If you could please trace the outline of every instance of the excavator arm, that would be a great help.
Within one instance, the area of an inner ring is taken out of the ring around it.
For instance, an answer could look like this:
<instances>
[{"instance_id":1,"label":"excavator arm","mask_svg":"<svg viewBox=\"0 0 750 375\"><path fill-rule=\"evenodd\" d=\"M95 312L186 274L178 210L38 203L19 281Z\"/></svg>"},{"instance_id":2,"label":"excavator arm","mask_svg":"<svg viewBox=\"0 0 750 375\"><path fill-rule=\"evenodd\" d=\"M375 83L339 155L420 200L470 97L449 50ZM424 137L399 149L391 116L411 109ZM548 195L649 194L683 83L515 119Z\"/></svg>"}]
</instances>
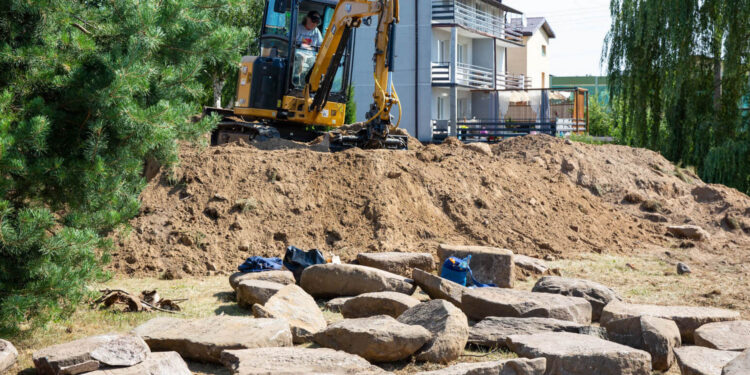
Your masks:
<instances>
[{"instance_id":1,"label":"excavator arm","mask_svg":"<svg viewBox=\"0 0 750 375\"><path fill-rule=\"evenodd\" d=\"M393 105L401 107L394 86L388 87L389 74L393 69L393 38L395 34L395 24L399 22L399 0L345 0L338 3L333 16L318 53L315 63L310 72L309 79L304 90L305 101L309 104L308 111L314 117L318 115L327 102L335 76L353 29L359 27L365 20L369 20L374 16L378 17L375 42L375 52L373 57L375 89L373 95L373 103L365 121L356 125L360 125L364 128L357 136L360 145L371 148L405 148L405 138L393 138L388 135L392 125L390 112Z\"/></svg>"}]
</instances>

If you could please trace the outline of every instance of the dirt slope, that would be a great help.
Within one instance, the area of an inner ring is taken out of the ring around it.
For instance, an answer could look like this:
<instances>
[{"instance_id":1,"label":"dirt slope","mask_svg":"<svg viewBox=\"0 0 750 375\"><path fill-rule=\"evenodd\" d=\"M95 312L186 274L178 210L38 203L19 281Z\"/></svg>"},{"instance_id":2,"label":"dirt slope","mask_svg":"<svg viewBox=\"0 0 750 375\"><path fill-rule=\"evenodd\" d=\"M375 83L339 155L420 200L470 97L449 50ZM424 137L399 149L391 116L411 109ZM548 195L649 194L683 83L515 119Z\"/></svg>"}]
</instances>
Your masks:
<instances>
[{"instance_id":1,"label":"dirt slope","mask_svg":"<svg viewBox=\"0 0 750 375\"><path fill-rule=\"evenodd\" d=\"M432 251L442 242L502 246L524 254L564 258L580 252L623 253L689 246L708 252L725 252L727 248L749 251L750 198L730 188L705 184L688 171L677 168L655 152L618 146L590 146L539 135L512 139L493 146L490 156L453 141L402 152L352 150L334 154L316 152L306 147L278 142L257 147L237 144L205 149L183 147L181 165L173 171L161 171L142 194L142 214L131 221L133 230L119 239L112 267L120 273L155 275L174 267L194 275L214 270L231 271L248 255L282 256L286 245L319 249L351 261L361 251ZM693 244L666 235L666 222L699 224L713 235L710 241ZM630 192L630 201L648 201L637 205L622 200Z\"/></svg>"}]
</instances>

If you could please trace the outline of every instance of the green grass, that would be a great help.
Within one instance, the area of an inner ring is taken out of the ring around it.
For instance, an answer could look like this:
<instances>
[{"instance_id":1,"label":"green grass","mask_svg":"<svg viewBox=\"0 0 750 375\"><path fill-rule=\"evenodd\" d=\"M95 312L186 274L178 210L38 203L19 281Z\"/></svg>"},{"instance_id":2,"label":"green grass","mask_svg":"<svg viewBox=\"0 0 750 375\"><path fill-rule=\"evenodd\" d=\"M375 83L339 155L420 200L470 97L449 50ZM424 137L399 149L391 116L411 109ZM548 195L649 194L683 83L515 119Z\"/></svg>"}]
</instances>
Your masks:
<instances>
[{"instance_id":1,"label":"green grass","mask_svg":"<svg viewBox=\"0 0 750 375\"><path fill-rule=\"evenodd\" d=\"M588 144L597 145L601 145L614 143L615 142L610 142L595 138L587 134L585 135L570 134L569 138L571 141Z\"/></svg>"}]
</instances>

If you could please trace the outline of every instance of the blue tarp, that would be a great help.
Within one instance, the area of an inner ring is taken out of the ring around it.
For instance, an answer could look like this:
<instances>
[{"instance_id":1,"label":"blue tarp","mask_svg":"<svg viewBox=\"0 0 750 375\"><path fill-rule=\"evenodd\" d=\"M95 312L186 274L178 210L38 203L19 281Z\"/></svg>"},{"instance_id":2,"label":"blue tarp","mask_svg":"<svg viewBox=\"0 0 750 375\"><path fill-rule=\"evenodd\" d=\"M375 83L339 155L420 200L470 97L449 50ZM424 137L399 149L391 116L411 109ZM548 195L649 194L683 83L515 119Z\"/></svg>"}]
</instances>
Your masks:
<instances>
[{"instance_id":1,"label":"blue tarp","mask_svg":"<svg viewBox=\"0 0 750 375\"><path fill-rule=\"evenodd\" d=\"M283 263L281 259L277 257L270 258L266 258L258 256L253 256L248 258L245 262L238 267L238 271L247 273L252 272L258 272L274 270L282 270Z\"/></svg>"}]
</instances>

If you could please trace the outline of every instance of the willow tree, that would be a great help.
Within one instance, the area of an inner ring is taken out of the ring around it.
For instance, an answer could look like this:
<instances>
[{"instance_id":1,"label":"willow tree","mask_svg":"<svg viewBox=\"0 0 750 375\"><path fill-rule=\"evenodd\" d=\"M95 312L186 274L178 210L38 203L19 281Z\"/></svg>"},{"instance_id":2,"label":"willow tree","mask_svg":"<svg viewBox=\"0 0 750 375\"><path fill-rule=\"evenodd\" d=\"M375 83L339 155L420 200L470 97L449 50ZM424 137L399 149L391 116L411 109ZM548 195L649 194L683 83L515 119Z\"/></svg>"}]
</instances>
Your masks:
<instances>
[{"instance_id":1,"label":"willow tree","mask_svg":"<svg viewBox=\"0 0 750 375\"><path fill-rule=\"evenodd\" d=\"M702 177L713 182L727 183L746 191L750 188L750 155L747 114L741 111L742 98L750 92L748 75L750 66L750 0L611 0L612 26L606 40L605 49L611 94L619 109L617 116L617 133L623 142L660 151L673 161L696 166ZM744 159L747 163L736 164Z\"/></svg>"}]
</instances>

